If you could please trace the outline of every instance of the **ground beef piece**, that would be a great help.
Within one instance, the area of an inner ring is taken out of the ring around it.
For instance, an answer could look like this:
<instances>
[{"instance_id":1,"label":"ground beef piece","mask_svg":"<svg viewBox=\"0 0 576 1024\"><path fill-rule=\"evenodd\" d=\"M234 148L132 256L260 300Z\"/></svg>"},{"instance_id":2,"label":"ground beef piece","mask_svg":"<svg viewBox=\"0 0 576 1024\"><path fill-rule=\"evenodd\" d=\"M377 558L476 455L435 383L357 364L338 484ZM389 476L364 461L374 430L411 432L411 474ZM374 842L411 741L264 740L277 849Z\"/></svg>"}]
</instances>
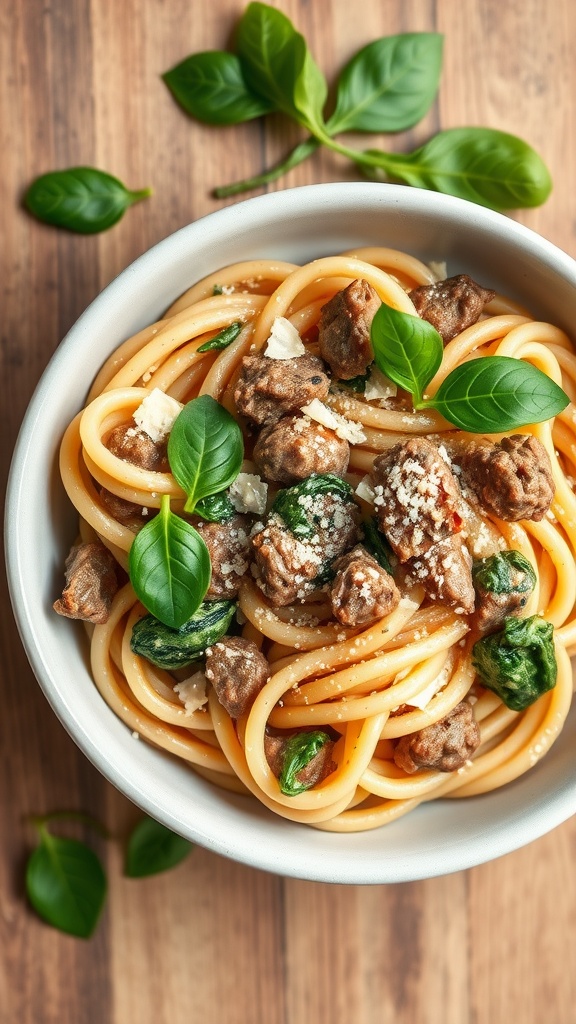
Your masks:
<instances>
[{"instance_id":1,"label":"ground beef piece","mask_svg":"<svg viewBox=\"0 0 576 1024\"><path fill-rule=\"evenodd\" d=\"M343 290L335 294L331 300L322 307L319 325L319 341L322 358L329 364L335 376L345 380L364 374L367 368L374 358L370 337L371 324L375 314L382 302L371 285L364 280L355 280Z\"/></svg>"},{"instance_id":2,"label":"ground beef piece","mask_svg":"<svg viewBox=\"0 0 576 1024\"><path fill-rule=\"evenodd\" d=\"M225 523L215 523L203 521L194 522L196 527L207 545L211 559L212 571L209 588L205 596L208 601L223 598L235 598L238 594L239 588L248 570L251 556L250 543L251 519L243 515L236 515Z\"/></svg>"},{"instance_id":3,"label":"ground beef piece","mask_svg":"<svg viewBox=\"0 0 576 1024\"><path fill-rule=\"evenodd\" d=\"M495 443L488 442L478 445L471 445L463 457L461 465L466 484L476 495L481 505L501 519L512 523L523 519L540 521L551 506L555 490L550 462L547 452L539 440L531 435L513 435Z\"/></svg>"},{"instance_id":4,"label":"ground beef piece","mask_svg":"<svg viewBox=\"0 0 576 1024\"><path fill-rule=\"evenodd\" d=\"M466 275L458 275L433 284L421 286L411 291L410 296L419 316L431 323L446 344L463 330L477 322L486 304L494 298L495 292L479 285Z\"/></svg>"},{"instance_id":5,"label":"ground beef piece","mask_svg":"<svg viewBox=\"0 0 576 1024\"><path fill-rule=\"evenodd\" d=\"M356 506L339 500L329 493L319 495L317 502L327 523L326 528L319 528L310 538L298 539L275 512L270 515L266 526L254 536L252 540L258 577L258 584L271 604L276 607L281 607L303 599L316 588L319 579L334 560L355 544L358 537L358 510Z\"/></svg>"},{"instance_id":6,"label":"ground beef piece","mask_svg":"<svg viewBox=\"0 0 576 1024\"><path fill-rule=\"evenodd\" d=\"M286 414L296 412L315 398L322 400L326 398L330 383L320 359L310 354L286 360L269 358L261 354L243 357L241 372L234 393L234 400L239 412L258 424L265 425L274 423Z\"/></svg>"},{"instance_id":7,"label":"ground beef piece","mask_svg":"<svg viewBox=\"0 0 576 1024\"><path fill-rule=\"evenodd\" d=\"M456 534L436 543L420 556L408 560L406 567L411 578L417 582L422 584L430 597L454 609L461 614L470 614L474 611L475 595L472 579L472 559L460 536Z\"/></svg>"},{"instance_id":8,"label":"ground beef piece","mask_svg":"<svg viewBox=\"0 0 576 1024\"><path fill-rule=\"evenodd\" d=\"M458 510L461 498L459 487L451 470L440 454L438 447L426 438L414 437L407 441L397 444L388 452L375 459L372 474L379 528L385 535L401 562L421 555L433 545L460 530L462 523Z\"/></svg>"},{"instance_id":9,"label":"ground beef piece","mask_svg":"<svg viewBox=\"0 0 576 1024\"><path fill-rule=\"evenodd\" d=\"M401 738L395 747L394 762L407 773L412 774L422 768L445 772L453 772L463 767L478 747L480 743L480 729L474 717L472 706L464 699L441 720L413 734Z\"/></svg>"},{"instance_id":10,"label":"ground beef piece","mask_svg":"<svg viewBox=\"0 0 576 1024\"><path fill-rule=\"evenodd\" d=\"M207 679L213 686L219 701L231 717L236 719L248 711L258 693L270 677L270 669L268 661L253 642L242 637L230 637L226 636L206 650L206 661L205 674Z\"/></svg>"},{"instance_id":11,"label":"ground beef piece","mask_svg":"<svg viewBox=\"0 0 576 1024\"><path fill-rule=\"evenodd\" d=\"M336 574L330 588L330 596L334 617L345 626L354 626L367 625L380 619L391 612L399 604L400 594L392 576L381 567L362 545L357 545L353 550L336 560L333 565Z\"/></svg>"},{"instance_id":12,"label":"ground beef piece","mask_svg":"<svg viewBox=\"0 0 576 1024\"><path fill-rule=\"evenodd\" d=\"M311 760L295 775L295 780L306 788L311 788L322 781L338 767L332 756L334 745L334 740L328 740ZM284 752L287 741L293 733L280 735L267 733L264 737L264 748L266 757L271 770L276 777L280 778L284 765Z\"/></svg>"},{"instance_id":13,"label":"ground beef piece","mask_svg":"<svg viewBox=\"0 0 576 1024\"><path fill-rule=\"evenodd\" d=\"M262 430L254 448L253 458L262 475L269 480L289 485L317 474L333 473L342 476L347 469L350 452L349 442L339 438L334 431L303 416L286 416Z\"/></svg>"},{"instance_id":14,"label":"ground beef piece","mask_svg":"<svg viewBox=\"0 0 576 1024\"><path fill-rule=\"evenodd\" d=\"M72 548L65 561L65 586L61 598L54 603L53 608L57 613L66 617L87 621L97 624L104 624L108 619L113 599L118 589L115 560L111 552L100 542L82 544Z\"/></svg>"},{"instance_id":15,"label":"ground beef piece","mask_svg":"<svg viewBox=\"0 0 576 1024\"><path fill-rule=\"evenodd\" d=\"M100 490L100 500L104 508L115 520L135 533L139 531L149 520L152 514L157 513L155 508L151 513L149 509L144 509L141 505L126 500L119 497L112 492L102 487Z\"/></svg>"},{"instance_id":16,"label":"ground beef piece","mask_svg":"<svg viewBox=\"0 0 576 1024\"><path fill-rule=\"evenodd\" d=\"M478 630L482 635L487 635L497 631L503 626L505 619L509 617L520 616L530 596L530 593L521 593L517 591L508 593L496 593L487 590L476 584L476 602L475 623ZM522 577L522 573L517 573L518 578ZM515 573L512 568L511 573Z\"/></svg>"},{"instance_id":17,"label":"ground beef piece","mask_svg":"<svg viewBox=\"0 0 576 1024\"><path fill-rule=\"evenodd\" d=\"M155 442L143 431L137 427L121 425L112 430L105 443L109 451L117 457L143 469L160 472L169 472L169 467L167 456L167 442Z\"/></svg>"}]
</instances>

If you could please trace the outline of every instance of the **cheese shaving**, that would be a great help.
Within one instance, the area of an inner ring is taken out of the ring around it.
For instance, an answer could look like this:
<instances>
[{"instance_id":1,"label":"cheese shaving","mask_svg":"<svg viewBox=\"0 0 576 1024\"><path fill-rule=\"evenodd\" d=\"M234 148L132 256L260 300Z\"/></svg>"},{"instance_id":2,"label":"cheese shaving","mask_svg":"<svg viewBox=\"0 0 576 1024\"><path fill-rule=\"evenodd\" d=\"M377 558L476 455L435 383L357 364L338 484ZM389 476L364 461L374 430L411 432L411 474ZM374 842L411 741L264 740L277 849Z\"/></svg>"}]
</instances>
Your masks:
<instances>
[{"instance_id":1,"label":"cheese shaving","mask_svg":"<svg viewBox=\"0 0 576 1024\"><path fill-rule=\"evenodd\" d=\"M366 440L366 436L358 423L354 422L335 412L315 397L308 405L302 407L301 411L310 418L335 432L337 436L351 444L357 444Z\"/></svg>"},{"instance_id":2,"label":"cheese shaving","mask_svg":"<svg viewBox=\"0 0 576 1024\"><path fill-rule=\"evenodd\" d=\"M273 322L270 335L263 355L271 359L286 360L299 357L305 354L305 347L296 329L286 317L277 317Z\"/></svg>"}]
</instances>

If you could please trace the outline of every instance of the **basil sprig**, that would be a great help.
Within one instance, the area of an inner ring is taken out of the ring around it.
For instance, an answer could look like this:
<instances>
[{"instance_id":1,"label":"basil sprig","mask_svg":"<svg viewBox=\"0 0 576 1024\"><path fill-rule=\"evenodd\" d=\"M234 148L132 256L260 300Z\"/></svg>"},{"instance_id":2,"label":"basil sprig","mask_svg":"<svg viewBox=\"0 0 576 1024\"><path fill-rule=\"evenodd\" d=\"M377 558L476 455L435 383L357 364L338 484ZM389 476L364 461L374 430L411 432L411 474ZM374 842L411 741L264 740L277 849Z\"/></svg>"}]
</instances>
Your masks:
<instances>
[{"instance_id":1,"label":"basil sprig","mask_svg":"<svg viewBox=\"0 0 576 1024\"><path fill-rule=\"evenodd\" d=\"M213 337L198 348L198 353L202 353L213 350L222 350L229 346L239 335L243 326L241 322L234 322Z\"/></svg>"},{"instance_id":2,"label":"basil sprig","mask_svg":"<svg viewBox=\"0 0 576 1024\"><path fill-rule=\"evenodd\" d=\"M210 396L204 395L188 403L175 420L168 442L168 458L171 470L177 482L188 496L184 509L191 514L200 499L226 489L238 475L243 459L243 443L241 430L236 421L223 407Z\"/></svg>"},{"instance_id":3,"label":"basil sprig","mask_svg":"<svg viewBox=\"0 0 576 1024\"><path fill-rule=\"evenodd\" d=\"M383 303L374 316L371 332L375 361L380 370L399 386L412 394L415 409L435 408L452 424L465 431L483 433L499 433L548 419L559 414L569 404L569 397L555 382L533 365L522 360L503 356L484 356L461 364L446 377L434 397L423 399L423 393L442 362L443 341L433 326L419 317L399 312Z\"/></svg>"},{"instance_id":4,"label":"basil sprig","mask_svg":"<svg viewBox=\"0 0 576 1024\"><path fill-rule=\"evenodd\" d=\"M374 40L355 54L342 70L335 87L335 110L326 117L327 85L302 36L284 14L265 3L249 3L238 25L235 54L222 51L194 54L163 76L164 80L186 112L204 122L217 125L244 122L262 114L277 112L287 115L310 133L278 164L260 175L213 190L220 198L268 184L310 156L322 144L352 160L365 176L394 181L453 194L498 210L540 205L552 189L549 172L538 154L524 141L511 134L480 127L451 129L439 133L412 153L400 154L375 149L355 150L335 140L343 132L400 132L417 124L430 108L437 94L441 71L443 39L438 33L404 33Z\"/></svg>"},{"instance_id":5,"label":"basil sprig","mask_svg":"<svg viewBox=\"0 0 576 1024\"><path fill-rule=\"evenodd\" d=\"M205 542L192 525L170 511L170 499L168 495L162 495L160 512L136 536L129 550L129 575L137 597L151 614L170 627L179 628L190 618L199 607L210 584L211 570L210 556Z\"/></svg>"},{"instance_id":6,"label":"basil sprig","mask_svg":"<svg viewBox=\"0 0 576 1024\"><path fill-rule=\"evenodd\" d=\"M171 869L183 861L192 850L192 843L173 832L155 819L144 817L135 825L128 842L123 873L128 877L135 878L147 877Z\"/></svg>"},{"instance_id":7,"label":"basil sprig","mask_svg":"<svg viewBox=\"0 0 576 1024\"><path fill-rule=\"evenodd\" d=\"M119 220L129 206L151 195L151 189L132 191L126 188L118 179L107 173L92 167L75 167L64 170L49 172L37 178L27 191L24 201L27 208L40 220L79 233L89 234L106 230Z\"/></svg>"},{"instance_id":8,"label":"basil sprig","mask_svg":"<svg viewBox=\"0 0 576 1024\"><path fill-rule=\"evenodd\" d=\"M160 512L136 535L129 552L129 576L137 597L149 612L162 623L172 629L180 629L194 614L201 605L210 583L211 565L208 548L197 530L186 520L171 511L169 495L162 495ZM201 396L185 405L173 424L168 443L168 460L174 477L187 496L185 507L187 513L206 511L205 518L220 521L230 518L229 502L221 494L237 476L243 460L243 442L240 428L232 416L210 396ZM211 496L218 496L215 509L214 502L205 502Z\"/></svg>"}]
</instances>

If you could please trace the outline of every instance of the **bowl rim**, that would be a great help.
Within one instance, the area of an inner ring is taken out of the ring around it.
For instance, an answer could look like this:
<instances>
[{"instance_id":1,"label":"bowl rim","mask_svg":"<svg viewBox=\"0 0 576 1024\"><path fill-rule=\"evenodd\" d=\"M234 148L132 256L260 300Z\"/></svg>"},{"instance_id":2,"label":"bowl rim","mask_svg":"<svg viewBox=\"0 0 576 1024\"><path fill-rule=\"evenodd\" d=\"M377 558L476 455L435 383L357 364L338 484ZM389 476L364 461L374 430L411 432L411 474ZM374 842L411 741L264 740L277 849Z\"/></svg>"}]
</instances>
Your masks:
<instances>
[{"instance_id":1,"label":"bowl rim","mask_svg":"<svg viewBox=\"0 0 576 1024\"><path fill-rule=\"evenodd\" d=\"M20 637L39 685L66 731L101 774L141 809L173 829L213 851L262 870L315 881L355 884L376 884L423 879L467 869L517 849L547 833L576 813L576 784L556 787L553 800L544 813L541 807L520 808L511 828L494 828L483 844L472 838L451 848L449 866L445 862L446 851L433 851L427 865L413 861L398 864L393 872L379 870L377 865L346 864L340 859L315 858L314 863L280 857L276 864L268 851L246 837L234 843L222 832L209 832L193 823L184 829L182 819L160 804L154 792L127 770L119 769L95 741L80 713L64 700L49 669L31 618L21 557L23 543L16 511L26 488L25 465L49 391L78 340L107 307L122 299L123 292L141 278L143 282L172 253L233 224L240 231L256 220L305 208L325 214L338 198L345 197L346 201L370 205L380 201L416 213L435 206L447 215L474 216L488 233L496 232L523 246L576 286L576 262L560 248L527 227L503 215L458 198L401 186L363 182L335 182L327 184L302 186L257 196L212 212L166 236L131 263L100 292L72 326L51 357L33 392L17 438L9 472L6 494L4 530L8 588Z\"/></svg>"}]
</instances>

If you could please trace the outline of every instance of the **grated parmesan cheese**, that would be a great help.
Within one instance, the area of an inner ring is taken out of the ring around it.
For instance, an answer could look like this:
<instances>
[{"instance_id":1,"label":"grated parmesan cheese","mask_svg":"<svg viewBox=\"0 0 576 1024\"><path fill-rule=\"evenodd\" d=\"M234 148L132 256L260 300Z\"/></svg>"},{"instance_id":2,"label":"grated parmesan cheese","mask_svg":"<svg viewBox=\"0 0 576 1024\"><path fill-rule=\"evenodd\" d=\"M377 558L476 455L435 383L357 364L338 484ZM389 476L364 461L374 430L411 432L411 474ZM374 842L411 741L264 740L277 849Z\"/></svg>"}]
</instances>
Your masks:
<instances>
[{"instance_id":1,"label":"grated parmesan cheese","mask_svg":"<svg viewBox=\"0 0 576 1024\"><path fill-rule=\"evenodd\" d=\"M266 510L268 486L257 474L239 473L235 480L231 485L228 493L232 504L239 513L252 513L258 515L264 514Z\"/></svg>"},{"instance_id":2,"label":"grated parmesan cheese","mask_svg":"<svg viewBox=\"0 0 576 1024\"><path fill-rule=\"evenodd\" d=\"M185 715L191 715L195 712L203 707L207 702L208 698L206 691L206 678L203 671L199 670L188 678L174 685L174 689L184 706L184 711Z\"/></svg>"},{"instance_id":3,"label":"grated parmesan cheese","mask_svg":"<svg viewBox=\"0 0 576 1024\"><path fill-rule=\"evenodd\" d=\"M164 440L170 432L175 420L184 406L181 403L163 392L158 388L154 388L146 397L134 412L133 418L138 427L144 432L156 443Z\"/></svg>"},{"instance_id":4,"label":"grated parmesan cheese","mask_svg":"<svg viewBox=\"0 0 576 1024\"><path fill-rule=\"evenodd\" d=\"M376 366L372 366L364 391L364 398L369 401L378 400L384 400L397 395L397 386L379 370Z\"/></svg>"},{"instance_id":5,"label":"grated parmesan cheese","mask_svg":"<svg viewBox=\"0 0 576 1024\"><path fill-rule=\"evenodd\" d=\"M339 438L347 440L350 444L357 444L366 440L366 436L359 424L354 422L335 412L315 397L308 405L302 407L301 411L310 418L333 430Z\"/></svg>"},{"instance_id":6,"label":"grated parmesan cheese","mask_svg":"<svg viewBox=\"0 0 576 1024\"><path fill-rule=\"evenodd\" d=\"M372 484L370 475L365 475L356 488L355 493L357 496L370 504L374 505L375 501L376 493Z\"/></svg>"},{"instance_id":7,"label":"grated parmesan cheese","mask_svg":"<svg viewBox=\"0 0 576 1024\"><path fill-rule=\"evenodd\" d=\"M304 355L306 350L298 332L288 319L284 317L276 317L273 322L270 335L263 355L272 359L287 360Z\"/></svg>"},{"instance_id":8,"label":"grated parmesan cheese","mask_svg":"<svg viewBox=\"0 0 576 1024\"><path fill-rule=\"evenodd\" d=\"M447 276L447 266L446 261L431 261L428 265L431 271L435 277L437 281L441 281L446 280Z\"/></svg>"},{"instance_id":9,"label":"grated parmesan cheese","mask_svg":"<svg viewBox=\"0 0 576 1024\"><path fill-rule=\"evenodd\" d=\"M419 709L424 710L438 691L444 687L448 679L450 671L449 665L445 665L437 677L430 682L430 683L415 695L405 700L405 704Z\"/></svg>"}]
</instances>

